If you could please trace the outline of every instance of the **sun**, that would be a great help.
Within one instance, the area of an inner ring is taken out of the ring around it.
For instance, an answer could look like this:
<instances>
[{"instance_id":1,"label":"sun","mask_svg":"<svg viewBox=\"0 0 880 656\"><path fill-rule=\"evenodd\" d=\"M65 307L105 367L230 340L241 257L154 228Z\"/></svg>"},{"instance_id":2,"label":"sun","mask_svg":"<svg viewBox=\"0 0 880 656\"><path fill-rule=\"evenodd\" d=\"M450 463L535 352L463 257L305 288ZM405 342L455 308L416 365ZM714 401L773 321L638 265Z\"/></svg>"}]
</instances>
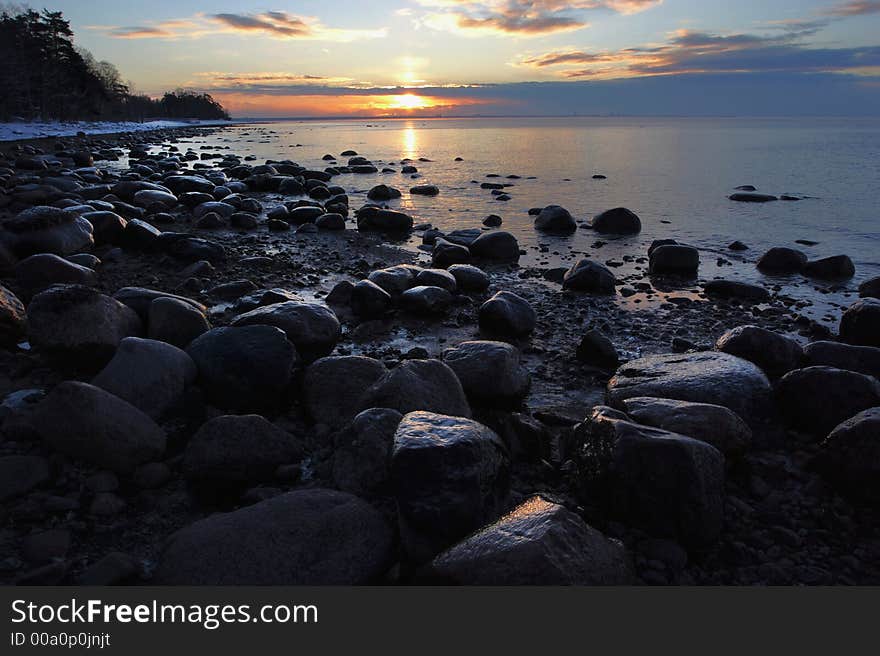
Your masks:
<instances>
[{"instance_id":1,"label":"sun","mask_svg":"<svg viewBox=\"0 0 880 656\"><path fill-rule=\"evenodd\" d=\"M413 94L404 94L391 97L387 107L391 109L414 110L427 108L432 106L430 99Z\"/></svg>"}]
</instances>

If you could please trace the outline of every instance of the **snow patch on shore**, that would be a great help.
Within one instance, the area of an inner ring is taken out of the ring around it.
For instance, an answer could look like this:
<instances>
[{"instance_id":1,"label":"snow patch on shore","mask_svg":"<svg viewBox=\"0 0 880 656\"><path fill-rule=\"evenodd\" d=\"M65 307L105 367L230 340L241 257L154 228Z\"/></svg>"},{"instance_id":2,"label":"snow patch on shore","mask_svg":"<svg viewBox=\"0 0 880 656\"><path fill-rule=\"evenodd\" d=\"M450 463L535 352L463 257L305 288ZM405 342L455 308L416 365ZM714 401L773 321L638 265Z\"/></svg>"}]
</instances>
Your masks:
<instances>
[{"instance_id":1,"label":"snow patch on shore","mask_svg":"<svg viewBox=\"0 0 880 656\"><path fill-rule=\"evenodd\" d=\"M170 120L157 120L140 123L136 122L79 122L61 122L57 121L45 122L12 122L0 123L0 141L8 141L49 137L73 136L82 131L89 135L125 132L135 132L182 127L205 127L231 125L232 121L202 120L180 121Z\"/></svg>"}]
</instances>

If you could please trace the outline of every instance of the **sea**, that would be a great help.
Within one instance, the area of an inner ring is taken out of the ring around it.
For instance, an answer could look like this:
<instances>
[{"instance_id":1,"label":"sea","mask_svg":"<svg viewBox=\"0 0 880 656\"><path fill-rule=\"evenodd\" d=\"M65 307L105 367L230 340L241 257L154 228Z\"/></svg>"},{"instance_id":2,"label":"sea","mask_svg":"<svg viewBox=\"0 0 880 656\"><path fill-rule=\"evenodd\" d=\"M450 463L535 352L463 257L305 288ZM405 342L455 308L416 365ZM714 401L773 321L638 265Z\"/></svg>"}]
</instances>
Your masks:
<instances>
[{"instance_id":1,"label":"sea","mask_svg":"<svg viewBox=\"0 0 880 656\"><path fill-rule=\"evenodd\" d=\"M494 213L503 218L501 229L514 233L525 252L519 265L545 269L568 266L584 255L612 265L618 278L635 280L645 273L647 249L654 239L671 239L700 248L701 264L698 279L678 283L682 293L698 293L699 282L720 277L762 284L803 302L803 314L830 324L839 319L839 310L856 300L858 283L880 274L880 119L543 117L539 118L477 118L310 120L268 122L238 125L208 136L190 139L193 149L208 144L262 160L288 160L320 170L331 164L321 158L329 153L345 164L342 151L353 150L394 173L337 175L332 181L349 191L352 209L359 207L372 185L385 184L398 188L403 197L388 204L444 231L482 227L483 218ZM756 270L755 261L774 245L800 248L812 259L841 254L850 255L857 269L853 280L831 283L807 280L801 276L766 277ZM639 214L643 227L640 235L623 237L601 236L586 228L590 218L606 209L623 206ZM570 236L551 237L535 231L529 209L554 204L567 208L583 227ZM756 204L731 201L729 197L739 185L753 185L762 193L793 196L802 200ZM437 197L410 195L409 188L417 184L435 184L441 191ZM483 182L503 182L510 200L502 201L479 185ZM417 180L399 172L405 158L418 168ZM637 294L617 302L649 304L653 300ZM414 235L400 246L419 251L421 237ZM735 239L744 242L749 250L737 252L727 248Z\"/></svg>"}]
</instances>

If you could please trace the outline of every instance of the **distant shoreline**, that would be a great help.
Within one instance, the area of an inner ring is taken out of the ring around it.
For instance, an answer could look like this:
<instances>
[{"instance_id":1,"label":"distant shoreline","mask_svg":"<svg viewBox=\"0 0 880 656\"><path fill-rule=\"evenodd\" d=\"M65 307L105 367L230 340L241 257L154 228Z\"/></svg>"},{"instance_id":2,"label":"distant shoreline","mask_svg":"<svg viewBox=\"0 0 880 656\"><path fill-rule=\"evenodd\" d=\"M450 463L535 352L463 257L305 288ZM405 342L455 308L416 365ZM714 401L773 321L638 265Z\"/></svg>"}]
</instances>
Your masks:
<instances>
[{"instance_id":1,"label":"distant shoreline","mask_svg":"<svg viewBox=\"0 0 880 656\"><path fill-rule=\"evenodd\" d=\"M144 122L78 121L65 122L55 121L36 121L0 122L0 143L9 143L67 137L74 137L83 132L88 136L108 136L129 132L148 132L157 130L180 129L203 127L229 127L245 123L249 124L253 121L229 120L153 120Z\"/></svg>"}]
</instances>

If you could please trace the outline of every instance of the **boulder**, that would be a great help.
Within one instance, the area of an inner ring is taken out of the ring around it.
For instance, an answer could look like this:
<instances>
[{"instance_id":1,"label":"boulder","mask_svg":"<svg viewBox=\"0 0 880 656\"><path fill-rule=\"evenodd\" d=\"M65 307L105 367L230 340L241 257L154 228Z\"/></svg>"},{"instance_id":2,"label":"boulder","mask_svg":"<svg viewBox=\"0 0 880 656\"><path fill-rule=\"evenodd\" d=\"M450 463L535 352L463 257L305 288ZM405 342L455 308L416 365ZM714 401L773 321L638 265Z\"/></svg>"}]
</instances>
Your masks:
<instances>
[{"instance_id":1,"label":"boulder","mask_svg":"<svg viewBox=\"0 0 880 656\"><path fill-rule=\"evenodd\" d=\"M108 244L120 244L127 224L125 219L113 211L96 211L82 214L81 217L89 222L93 227L93 235L95 243L99 245Z\"/></svg>"},{"instance_id":2,"label":"boulder","mask_svg":"<svg viewBox=\"0 0 880 656\"><path fill-rule=\"evenodd\" d=\"M77 285L56 285L35 296L28 307L27 318L27 332L30 343L36 348L44 350L55 356L76 361L98 368L110 360L122 338L142 335L142 324L136 313L125 305L90 288Z\"/></svg>"},{"instance_id":3,"label":"boulder","mask_svg":"<svg viewBox=\"0 0 880 656\"><path fill-rule=\"evenodd\" d=\"M809 277L830 280L852 278L855 274L855 266L851 259L845 255L838 255L807 262L804 266L802 271L804 275Z\"/></svg>"},{"instance_id":4,"label":"boulder","mask_svg":"<svg viewBox=\"0 0 880 656\"><path fill-rule=\"evenodd\" d=\"M488 275L483 271L477 267L466 264L455 264L447 268L448 272L453 275L456 281L458 289L463 292L480 292L484 291L489 287L490 281Z\"/></svg>"},{"instance_id":5,"label":"boulder","mask_svg":"<svg viewBox=\"0 0 880 656\"><path fill-rule=\"evenodd\" d=\"M370 273L367 279L380 287L392 296L396 297L415 285L415 279L419 270L415 267L411 265L399 265L377 270Z\"/></svg>"},{"instance_id":6,"label":"boulder","mask_svg":"<svg viewBox=\"0 0 880 656\"><path fill-rule=\"evenodd\" d=\"M726 280L712 280L704 284L704 290L707 295L711 297L730 298L736 298L754 302L768 301L771 296L768 290L760 286L738 281Z\"/></svg>"},{"instance_id":7,"label":"boulder","mask_svg":"<svg viewBox=\"0 0 880 656\"><path fill-rule=\"evenodd\" d=\"M444 549L497 517L504 508L509 490L509 463L506 449L498 436L490 428L469 419L419 411L405 415L398 426L394 439L391 461L392 478L397 502L402 545L410 561L425 562Z\"/></svg>"},{"instance_id":8,"label":"boulder","mask_svg":"<svg viewBox=\"0 0 880 656\"><path fill-rule=\"evenodd\" d=\"M379 407L395 409L402 414L414 411L421 410L447 415L470 417L470 409L462 386L458 378L450 367L439 360L410 360L403 362L389 371L366 390L361 398L359 409L366 409Z\"/></svg>"},{"instance_id":9,"label":"boulder","mask_svg":"<svg viewBox=\"0 0 880 656\"><path fill-rule=\"evenodd\" d=\"M880 347L880 300L872 298L862 298L850 306L843 314L840 323L839 331L841 339L848 344L860 346Z\"/></svg>"},{"instance_id":10,"label":"boulder","mask_svg":"<svg viewBox=\"0 0 880 656\"><path fill-rule=\"evenodd\" d=\"M55 284L77 284L87 286L97 285L98 277L94 270L77 264L53 254L43 253L30 256L20 261L15 268L15 276L21 289L26 290L27 294L34 294L44 290Z\"/></svg>"},{"instance_id":11,"label":"boulder","mask_svg":"<svg viewBox=\"0 0 880 656\"><path fill-rule=\"evenodd\" d=\"M39 253L50 253L58 255L67 255L88 248L94 243L92 224L75 213L65 211L55 207L43 206L36 206L24 210L12 219L8 219L0 225L0 243L7 247L20 258Z\"/></svg>"},{"instance_id":12,"label":"boulder","mask_svg":"<svg viewBox=\"0 0 880 656\"><path fill-rule=\"evenodd\" d=\"M204 305L186 297L151 289L138 287L125 287L118 290L113 296L113 298L123 303L135 311L140 318L147 323L152 303L156 298L172 298L188 304L196 309L203 314L207 314L207 309Z\"/></svg>"},{"instance_id":13,"label":"boulder","mask_svg":"<svg viewBox=\"0 0 880 656\"><path fill-rule=\"evenodd\" d=\"M615 285L616 279L613 273L606 267L589 259L584 258L575 263L565 274L563 280L563 288L568 290L589 292L599 294L616 294Z\"/></svg>"},{"instance_id":14,"label":"boulder","mask_svg":"<svg viewBox=\"0 0 880 656\"><path fill-rule=\"evenodd\" d=\"M805 433L821 438L825 436L840 423L862 411L880 405L880 383L875 378L858 373L822 366L814 366L792 371L784 376L777 384L777 400L780 410L790 425Z\"/></svg>"},{"instance_id":15,"label":"boulder","mask_svg":"<svg viewBox=\"0 0 880 656\"><path fill-rule=\"evenodd\" d=\"M490 341L467 341L444 351L442 357L444 362L454 371L470 401L476 405L505 406L518 405L527 395L530 385L530 374L522 364L519 350L513 346L504 342Z\"/></svg>"},{"instance_id":16,"label":"boulder","mask_svg":"<svg viewBox=\"0 0 880 656\"><path fill-rule=\"evenodd\" d=\"M551 205L541 209L534 222L534 226L537 230L550 233L564 234L573 232L577 230L577 225L574 219L569 212L565 208L555 205Z\"/></svg>"},{"instance_id":17,"label":"boulder","mask_svg":"<svg viewBox=\"0 0 880 656\"><path fill-rule=\"evenodd\" d=\"M112 394L92 385L74 381L60 383L37 407L30 420L34 429L46 443L69 456L121 474L131 474L138 465L160 459L164 452L166 440L165 432L148 416L132 405Z\"/></svg>"},{"instance_id":18,"label":"boulder","mask_svg":"<svg viewBox=\"0 0 880 656\"><path fill-rule=\"evenodd\" d=\"M274 425L261 415L227 415L216 417L203 424L187 443L183 456L182 471L186 479L200 486L234 486L262 482L272 479L279 466L298 462L302 456L302 447L295 437Z\"/></svg>"},{"instance_id":19,"label":"boulder","mask_svg":"<svg viewBox=\"0 0 880 656\"><path fill-rule=\"evenodd\" d=\"M457 289L457 282L455 277L445 269L423 269L416 274L415 282L416 286L427 286L440 287L453 294Z\"/></svg>"},{"instance_id":20,"label":"boulder","mask_svg":"<svg viewBox=\"0 0 880 656\"><path fill-rule=\"evenodd\" d=\"M739 202L758 203L765 203L780 200L776 196L764 194L748 192L742 192L740 193L735 193L729 196L730 200Z\"/></svg>"},{"instance_id":21,"label":"boulder","mask_svg":"<svg viewBox=\"0 0 880 656\"><path fill-rule=\"evenodd\" d=\"M736 414L728 408L716 405L648 397L633 397L623 401L623 410L638 423L689 437L709 444L717 449L728 458L736 458L742 456L749 447L752 440L752 432L748 425Z\"/></svg>"},{"instance_id":22,"label":"boulder","mask_svg":"<svg viewBox=\"0 0 880 656\"><path fill-rule=\"evenodd\" d=\"M633 584L636 580L628 553L621 543L607 538L565 507L536 496L525 501L508 514L440 554L431 562L430 573L432 578L459 585L534 585L551 586L570 585L585 586Z\"/></svg>"},{"instance_id":23,"label":"boulder","mask_svg":"<svg viewBox=\"0 0 880 656\"><path fill-rule=\"evenodd\" d=\"M0 501L4 502L8 500L25 494L49 481L51 477L49 462L46 458L38 456L18 455L7 455L0 457Z\"/></svg>"},{"instance_id":24,"label":"boulder","mask_svg":"<svg viewBox=\"0 0 880 656\"><path fill-rule=\"evenodd\" d=\"M515 260L519 258L520 254L520 248L516 238L511 233L499 230L484 233L471 243L469 247L470 252L474 257L495 260Z\"/></svg>"},{"instance_id":25,"label":"boulder","mask_svg":"<svg viewBox=\"0 0 880 656\"><path fill-rule=\"evenodd\" d=\"M25 308L23 304L16 295L0 284L0 346L13 346L20 341L26 331Z\"/></svg>"},{"instance_id":26,"label":"boulder","mask_svg":"<svg viewBox=\"0 0 880 656\"><path fill-rule=\"evenodd\" d=\"M411 216L401 212L379 208L374 206L366 206L357 211L357 224L359 230L366 231L406 232L411 230L413 226L413 220Z\"/></svg>"},{"instance_id":27,"label":"boulder","mask_svg":"<svg viewBox=\"0 0 880 656\"><path fill-rule=\"evenodd\" d=\"M434 315L444 313L452 303L453 298L449 291L441 287L420 285L409 289L402 293L399 299L400 306L405 310L418 315Z\"/></svg>"},{"instance_id":28,"label":"boulder","mask_svg":"<svg viewBox=\"0 0 880 656\"><path fill-rule=\"evenodd\" d=\"M649 272L653 274L694 274L699 270L700 258L698 249L687 245L676 244L660 246L651 251L649 259Z\"/></svg>"},{"instance_id":29,"label":"boulder","mask_svg":"<svg viewBox=\"0 0 880 656\"><path fill-rule=\"evenodd\" d=\"M878 299L880 299L880 275L864 282L859 285L859 293L861 297L868 297Z\"/></svg>"},{"instance_id":30,"label":"boulder","mask_svg":"<svg viewBox=\"0 0 880 656\"><path fill-rule=\"evenodd\" d=\"M598 406L589 420L576 430L584 434L587 446L591 452L603 454L610 515L657 537L673 538L686 547L699 548L712 544L718 537L722 529L725 461L723 455L711 445L685 436L659 429L636 424L617 417L614 412Z\"/></svg>"},{"instance_id":31,"label":"boulder","mask_svg":"<svg viewBox=\"0 0 880 656\"><path fill-rule=\"evenodd\" d=\"M816 366L825 366L857 372L872 376L880 380L880 348L863 346L856 346L828 341L819 341L808 344L803 350L805 367Z\"/></svg>"},{"instance_id":32,"label":"boulder","mask_svg":"<svg viewBox=\"0 0 880 656\"><path fill-rule=\"evenodd\" d=\"M769 409L772 392L767 376L754 364L746 360L723 353L713 352L655 355L633 360L622 366L608 383L607 398L612 408L625 409L625 399L648 396L724 406L733 411L750 424Z\"/></svg>"},{"instance_id":33,"label":"boulder","mask_svg":"<svg viewBox=\"0 0 880 656\"><path fill-rule=\"evenodd\" d=\"M747 325L733 328L722 335L717 341L715 346L716 350L748 360L756 364L770 377L781 376L799 366L803 353L802 347L794 339L754 325Z\"/></svg>"},{"instance_id":34,"label":"boulder","mask_svg":"<svg viewBox=\"0 0 880 656\"><path fill-rule=\"evenodd\" d=\"M392 449L397 428L403 416L395 410L383 408L373 408L361 412L336 436L332 468L333 481L339 489L358 495L369 496L386 493L390 483L391 470L390 466Z\"/></svg>"},{"instance_id":35,"label":"boulder","mask_svg":"<svg viewBox=\"0 0 880 656\"><path fill-rule=\"evenodd\" d=\"M527 300L511 292L500 291L482 305L479 311L479 324L481 331L487 334L511 338L519 338L527 336L534 331L537 319L535 312Z\"/></svg>"},{"instance_id":36,"label":"boulder","mask_svg":"<svg viewBox=\"0 0 880 656\"><path fill-rule=\"evenodd\" d=\"M345 219L343 215L339 213L333 212L323 214L315 220L315 224L319 229L328 230L345 230Z\"/></svg>"},{"instance_id":37,"label":"boulder","mask_svg":"<svg viewBox=\"0 0 880 656\"><path fill-rule=\"evenodd\" d=\"M823 476L837 488L850 496L874 504L880 503L880 407L872 407L846 420L833 429L826 439L822 442L813 463Z\"/></svg>"},{"instance_id":38,"label":"boulder","mask_svg":"<svg viewBox=\"0 0 880 656\"><path fill-rule=\"evenodd\" d=\"M783 247L776 247L770 249L761 256L756 265L761 272L771 274L793 274L801 272L806 264L808 259L807 255L801 251L796 249Z\"/></svg>"},{"instance_id":39,"label":"boulder","mask_svg":"<svg viewBox=\"0 0 880 656\"><path fill-rule=\"evenodd\" d=\"M398 189L381 184L370 189L367 194L368 199L376 201L385 201L400 198L402 193Z\"/></svg>"},{"instance_id":40,"label":"boulder","mask_svg":"<svg viewBox=\"0 0 880 656\"><path fill-rule=\"evenodd\" d=\"M639 217L633 212L626 208L621 207L612 209L606 211L593 218L591 225L596 232L603 234L618 234L623 235L638 234L641 230L641 222Z\"/></svg>"},{"instance_id":41,"label":"boulder","mask_svg":"<svg viewBox=\"0 0 880 656\"><path fill-rule=\"evenodd\" d=\"M276 404L289 385L291 378L291 371L298 359L297 350L278 327L264 325L215 328L196 338L187 348L187 352L196 364L199 372L199 383L213 402L224 408L233 409L245 409L271 407Z\"/></svg>"},{"instance_id":42,"label":"boulder","mask_svg":"<svg viewBox=\"0 0 880 656\"><path fill-rule=\"evenodd\" d=\"M197 373L196 366L188 354L175 346L155 340L127 337L121 341L113 358L101 372L92 380L92 384L123 399L154 419L159 419L170 409L180 402L187 387L195 381Z\"/></svg>"},{"instance_id":43,"label":"boulder","mask_svg":"<svg viewBox=\"0 0 880 656\"><path fill-rule=\"evenodd\" d=\"M387 373L385 365L381 361L368 357L352 355L322 358L309 365L305 372L302 386L304 407L315 422L336 429L343 427L357 415L358 408L362 407L361 398L367 390Z\"/></svg>"},{"instance_id":44,"label":"boulder","mask_svg":"<svg viewBox=\"0 0 880 656\"><path fill-rule=\"evenodd\" d=\"M363 501L347 493L322 489L308 489L286 493L230 513L212 515L173 534L159 559L154 582L163 585L361 585L377 582L392 560L392 533L380 513Z\"/></svg>"},{"instance_id":45,"label":"boulder","mask_svg":"<svg viewBox=\"0 0 880 656\"><path fill-rule=\"evenodd\" d=\"M387 313L393 307L393 300L391 295L381 287L372 281L368 280L361 280L352 287L350 299L351 312L360 317L366 319L378 318Z\"/></svg>"},{"instance_id":46,"label":"boulder","mask_svg":"<svg viewBox=\"0 0 880 656\"><path fill-rule=\"evenodd\" d=\"M274 326L284 331L288 339L307 363L328 355L334 349L341 334L341 326L335 314L329 307L316 303L306 303L290 301L263 306L235 317L231 321L232 326L265 325Z\"/></svg>"},{"instance_id":47,"label":"boulder","mask_svg":"<svg viewBox=\"0 0 880 656\"><path fill-rule=\"evenodd\" d=\"M438 238L435 242L432 252L432 267L445 268L455 264L465 264L469 262L471 258L471 253L468 247L461 244L457 244L442 238Z\"/></svg>"},{"instance_id":48,"label":"boulder","mask_svg":"<svg viewBox=\"0 0 880 656\"><path fill-rule=\"evenodd\" d=\"M604 370L615 371L619 364L619 355L612 341L598 330L593 329L584 334L577 348L576 355L578 360L588 365Z\"/></svg>"},{"instance_id":49,"label":"boulder","mask_svg":"<svg viewBox=\"0 0 880 656\"><path fill-rule=\"evenodd\" d=\"M169 343L180 348L185 349L195 338L208 331L211 327L205 314L194 305L177 298L160 296L154 299L149 305L148 326L148 335L151 339Z\"/></svg>"}]
</instances>

